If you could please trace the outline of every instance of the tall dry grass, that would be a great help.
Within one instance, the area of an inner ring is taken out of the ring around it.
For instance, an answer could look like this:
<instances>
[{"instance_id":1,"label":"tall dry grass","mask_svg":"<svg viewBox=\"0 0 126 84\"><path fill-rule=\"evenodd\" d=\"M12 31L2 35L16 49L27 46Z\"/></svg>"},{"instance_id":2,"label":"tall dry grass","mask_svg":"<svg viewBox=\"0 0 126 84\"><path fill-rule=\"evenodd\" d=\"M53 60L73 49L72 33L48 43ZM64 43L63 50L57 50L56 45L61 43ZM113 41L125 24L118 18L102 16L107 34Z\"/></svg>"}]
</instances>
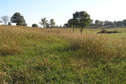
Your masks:
<instances>
[{"instance_id":1,"label":"tall dry grass","mask_svg":"<svg viewBox=\"0 0 126 84\"><path fill-rule=\"evenodd\" d=\"M39 84L39 83L43 84L50 83L65 83L63 84L72 83L78 83L82 84L87 83L101 83L101 84L107 81L107 83L113 81L117 81L118 77L124 77L123 79L125 79L124 74L125 72L125 67L126 63L122 59L116 68L117 63L111 61L125 57L126 55L125 51L126 47L126 42L125 38L121 39L122 38L113 38L107 37L111 35L106 35L102 34L102 35L95 33L99 30L93 30L84 29L84 30L83 34L80 34L79 29L74 29L77 31L73 32L72 33L72 29L62 29L58 28L46 29L32 28L22 27L4 26L0 26L0 53L1 57L0 70L0 83L7 84L30 84L34 83ZM16 54L22 54L23 52L23 55L19 55L13 56ZM3 57L5 56L3 55L13 55L11 56ZM118 68L122 68L119 71L118 70ZM116 73L121 71L121 75L120 73ZM115 75L115 78L111 77ZM119 65L122 64L124 65Z\"/></svg>"},{"instance_id":2,"label":"tall dry grass","mask_svg":"<svg viewBox=\"0 0 126 84\"><path fill-rule=\"evenodd\" d=\"M80 56L81 58L85 58L85 57L89 58L98 59L103 59L107 61L107 60L111 60L111 59L124 57L125 54L126 44L125 45L126 40L118 39L110 38L105 36L94 34L85 34L81 35L79 34L75 36L74 33L72 36L72 34L70 35L65 36L67 35L64 36L69 38L67 38L67 39L69 43L69 47L70 49L75 51L76 52L78 50L80 50L80 53L78 53L78 57Z\"/></svg>"},{"instance_id":3,"label":"tall dry grass","mask_svg":"<svg viewBox=\"0 0 126 84\"><path fill-rule=\"evenodd\" d=\"M36 43L40 41L43 42L48 42L61 41L58 37L57 39L58 35L62 32L65 32L65 30L61 29L49 29L33 28L28 27L16 26L0 26L0 55L11 55L23 53L25 46L26 48L30 46L33 47L31 46L36 45Z\"/></svg>"},{"instance_id":4,"label":"tall dry grass","mask_svg":"<svg viewBox=\"0 0 126 84\"><path fill-rule=\"evenodd\" d=\"M125 43L125 38L124 40L120 39L116 39L107 37L102 35L88 33L88 34L73 33L72 30L68 29L60 29L56 28L48 29L30 28L22 27L5 26L1 26L0 31L1 32L0 35L0 55L3 55L8 54L13 55L15 53L21 53L22 51L22 45L28 46L31 42L36 41L47 41L45 42L61 41L61 39L64 39L68 41L70 48L70 49L75 50L82 50L83 54L82 55L84 56L96 58L103 57L109 59L115 57L119 57L124 55L122 55L124 51L124 46L126 46L124 43ZM84 30L87 31L87 30L88 29ZM76 30L77 32L77 29Z\"/></svg>"}]
</instances>

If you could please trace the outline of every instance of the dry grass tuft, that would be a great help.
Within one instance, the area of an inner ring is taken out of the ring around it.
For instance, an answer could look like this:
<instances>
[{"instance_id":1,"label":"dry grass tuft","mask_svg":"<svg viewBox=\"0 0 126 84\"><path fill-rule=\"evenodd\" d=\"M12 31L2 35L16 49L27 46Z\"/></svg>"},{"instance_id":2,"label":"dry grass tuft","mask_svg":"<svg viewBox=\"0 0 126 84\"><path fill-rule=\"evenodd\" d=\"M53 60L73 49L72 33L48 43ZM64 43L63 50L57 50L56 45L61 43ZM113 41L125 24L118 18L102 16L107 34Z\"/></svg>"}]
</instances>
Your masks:
<instances>
[{"instance_id":1,"label":"dry grass tuft","mask_svg":"<svg viewBox=\"0 0 126 84\"><path fill-rule=\"evenodd\" d=\"M0 55L11 55L18 54L22 53L22 49L20 47L16 46L13 46L4 45L0 46Z\"/></svg>"},{"instance_id":2,"label":"dry grass tuft","mask_svg":"<svg viewBox=\"0 0 126 84\"><path fill-rule=\"evenodd\" d=\"M0 84L8 84L8 81L7 83L5 79L7 76L5 72L4 72L0 72Z\"/></svg>"}]
</instances>

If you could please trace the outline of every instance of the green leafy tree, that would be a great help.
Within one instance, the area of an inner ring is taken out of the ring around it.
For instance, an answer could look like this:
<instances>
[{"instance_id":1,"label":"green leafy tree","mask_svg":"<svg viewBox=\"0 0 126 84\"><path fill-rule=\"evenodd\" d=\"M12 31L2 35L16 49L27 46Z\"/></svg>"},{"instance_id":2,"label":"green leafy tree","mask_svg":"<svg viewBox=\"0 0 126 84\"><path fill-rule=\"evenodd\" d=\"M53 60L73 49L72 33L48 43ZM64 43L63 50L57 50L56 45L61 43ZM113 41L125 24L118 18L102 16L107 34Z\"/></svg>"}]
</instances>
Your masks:
<instances>
[{"instance_id":1,"label":"green leafy tree","mask_svg":"<svg viewBox=\"0 0 126 84\"><path fill-rule=\"evenodd\" d=\"M87 12L83 11L79 11L81 12L75 12L73 15L73 19L75 19L76 23L76 25L78 25L80 29L81 34L82 32L84 27L85 27L90 24L91 18L90 20L90 16Z\"/></svg>"},{"instance_id":2,"label":"green leafy tree","mask_svg":"<svg viewBox=\"0 0 126 84\"><path fill-rule=\"evenodd\" d=\"M55 27L55 23L54 19L50 19L50 25L51 27Z\"/></svg>"},{"instance_id":3,"label":"green leafy tree","mask_svg":"<svg viewBox=\"0 0 126 84\"><path fill-rule=\"evenodd\" d=\"M16 23L16 25L23 25L23 23L25 23L24 17L19 13L16 12L11 18L11 22L14 23Z\"/></svg>"},{"instance_id":4,"label":"green leafy tree","mask_svg":"<svg viewBox=\"0 0 126 84\"><path fill-rule=\"evenodd\" d=\"M42 18L40 23L45 29L47 26L47 22L49 22L45 19L47 18Z\"/></svg>"},{"instance_id":5,"label":"green leafy tree","mask_svg":"<svg viewBox=\"0 0 126 84\"><path fill-rule=\"evenodd\" d=\"M36 24L32 24L32 27L38 27L38 25Z\"/></svg>"},{"instance_id":6,"label":"green leafy tree","mask_svg":"<svg viewBox=\"0 0 126 84\"><path fill-rule=\"evenodd\" d=\"M68 26L73 28L73 32L74 32L74 28L75 28L77 24L76 25L77 21L74 19L69 19L68 24Z\"/></svg>"},{"instance_id":7,"label":"green leafy tree","mask_svg":"<svg viewBox=\"0 0 126 84\"><path fill-rule=\"evenodd\" d=\"M50 24L48 22L46 25L46 28L50 28Z\"/></svg>"}]
</instances>

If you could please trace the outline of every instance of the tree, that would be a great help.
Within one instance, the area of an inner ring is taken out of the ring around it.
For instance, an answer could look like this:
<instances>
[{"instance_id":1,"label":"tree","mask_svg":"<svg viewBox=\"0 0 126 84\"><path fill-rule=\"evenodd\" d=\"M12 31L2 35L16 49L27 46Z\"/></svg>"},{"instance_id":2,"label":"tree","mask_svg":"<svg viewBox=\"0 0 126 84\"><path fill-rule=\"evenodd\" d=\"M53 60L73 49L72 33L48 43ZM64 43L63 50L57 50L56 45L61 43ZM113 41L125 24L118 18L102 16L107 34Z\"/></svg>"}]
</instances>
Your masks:
<instances>
[{"instance_id":1,"label":"tree","mask_svg":"<svg viewBox=\"0 0 126 84\"><path fill-rule=\"evenodd\" d=\"M10 21L9 23L8 21L8 25L11 25Z\"/></svg>"},{"instance_id":2,"label":"tree","mask_svg":"<svg viewBox=\"0 0 126 84\"><path fill-rule=\"evenodd\" d=\"M100 20L99 22L99 20L95 20L95 24L98 25L99 25Z\"/></svg>"},{"instance_id":3,"label":"tree","mask_svg":"<svg viewBox=\"0 0 126 84\"><path fill-rule=\"evenodd\" d=\"M19 13L17 11L11 18L11 22L14 23L16 23L16 25L23 25L23 23L25 23L24 17Z\"/></svg>"},{"instance_id":4,"label":"tree","mask_svg":"<svg viewBox=\"0 0 126 84\"><path fill-rule=\"evenodd\" d=\"M91 18L90 20L90 16L87 12L83 11L79 11L81 12L76 12L73 14L73 18L76 22L76 25L78 25L80 29L81 34L82 32L84 27L85 27L90 24Z\"/></svg>"},{"instance_id":5,"label":"tree","mask_svg":"<svg viewBox=\"0 0 126 84\"><path fill-rule=\"evenodd\" d=\"M68 26L73 28L73 33L74 31L74 27L76 27L77 23L76 25L77 21L74 19L69 19L68 24Z\"/></svg>"},{"instance_id":6,"label":"tree","mask_svg":"<svg viewBox=\"0 0 126 84\"><path fill-rule=\"evenodd\" d=\"M123 25L126 26L126 19L123 20Z\"/></svg>"},{"instance_id":7,"label":"tree","mask_svg":"<svg viewBox=\"0 0 126 84\"><path fill-rule=\"evenodd\" d=\"M47 26L47 22L49 22L45 19L47 18L42 18L40 23L45 29Z\"/></svg>"},{"instance_id":8,"label":"tree","mask_svg":"<svg viewBox=\"0 0 126 84\"><path fill-rule=\"evenodd\" d=\"M55 27L55 23L54 19L50 19L50 25L51 27Z\"/></svg>"},{"instance_id":9,"label":"tree","mask_svg":"<svg viewBox=\"0 0 126 84\"><path fill-rule=\"evenodd\" d=\"M115 26L115 22L110 21L106 20L104 23L104 26L108 26L112 27Z\"/></svg>"},{"instance_id":10,"label":"tree","mask_svg":"<svg viewBox=\"0 0 126 84\"><path fill-rule=\"evenodd\" d=\"M113 22L114 26L116 26L116 21Z\"/></svg>"},{"instance_id":11,"label":"tree","mask_svg":"<svg viewBox=\"0 0 126 84\"><path fill-rule=\"evenodd\" d=\"M46 28L49 28L50 26L50 24L48 22L46 25Z\"/></svg>"},{"instance_id":12,"label":"tree","mask_svg":"<svg viewBox=\"0 0 126 84\"><path fill-rule=\"evenodd\" d=\"M103 26L103 21L95 20L95 24L98 28L98 26Z\"/></svg>"},{"instance_id":13,"label":"tree","mask_svg":"<svg viewBox=\"0 0 126 84\"><path fill-rule=\"evenodd\" d=\"M24 22L22 25L23 26L27 26L27 23Z\"/></svg>"},{"instance_id":14,"label":"tree","mask_svg":"<svg viewBox=\"0 0 126 84\"><path fill-rule=\"evenodd\" d=\"M32 24L32 27L38 27L38 25L36 24Z\"/></svg>"},{"instance_id":15,"label":"tree","mask_svg":"<svg viewBox=\"0 0 126 84\"><path fill-rule=\"evenodd\" d=\"M117 21L116 24L117 28L118 27L123 25L123 22L121 21Z\"/></svg>"},{"instance_id":16,"label":"tree","mask_svg":"<svg viewBox=\"0 0 126 84\"><path fill-rule=\"evenodd\" d=\"M5 15L7 16L2 16L1 18L5 25L7 25L7 23L9 20L9 16Z\"/></svg>"},{"instance_id":17,"label":"tree","mask_svg":"<svg viewBox=\"0 0 126 84\"><path fill-rule=\"evenodd\" d=\"M69 27L68 23L65 23L63 27L67 28L68 27Z\"/></svg>"}]
</instances>

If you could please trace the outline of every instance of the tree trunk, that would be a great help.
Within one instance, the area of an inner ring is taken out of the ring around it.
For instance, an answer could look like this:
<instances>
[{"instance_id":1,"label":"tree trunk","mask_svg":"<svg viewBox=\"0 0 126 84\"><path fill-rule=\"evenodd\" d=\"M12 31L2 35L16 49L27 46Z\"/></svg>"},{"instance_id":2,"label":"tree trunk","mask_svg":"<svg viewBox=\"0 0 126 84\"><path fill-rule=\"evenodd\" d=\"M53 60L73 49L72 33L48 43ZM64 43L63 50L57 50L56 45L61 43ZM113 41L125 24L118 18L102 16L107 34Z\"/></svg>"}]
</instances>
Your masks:
<instances>
[{"instance_id":1,"label":"tree trunk","mask_svg":"<svg viewBox=\"0 0 126 84\"><path fill-rule=\"evenodd\" d=\"M73 31L74 33L74 29L73 27Z\"/></svg>"},{"instance_id":2,"label":"tree trunk","mask_svg":"<svg viewBox=\"0 0 126 84\"><path fill-rule=\"evenodd\" d=\"M80 31L82 35L83 29L84 28L80 28Z\"/></svg>"}]
</instances>

